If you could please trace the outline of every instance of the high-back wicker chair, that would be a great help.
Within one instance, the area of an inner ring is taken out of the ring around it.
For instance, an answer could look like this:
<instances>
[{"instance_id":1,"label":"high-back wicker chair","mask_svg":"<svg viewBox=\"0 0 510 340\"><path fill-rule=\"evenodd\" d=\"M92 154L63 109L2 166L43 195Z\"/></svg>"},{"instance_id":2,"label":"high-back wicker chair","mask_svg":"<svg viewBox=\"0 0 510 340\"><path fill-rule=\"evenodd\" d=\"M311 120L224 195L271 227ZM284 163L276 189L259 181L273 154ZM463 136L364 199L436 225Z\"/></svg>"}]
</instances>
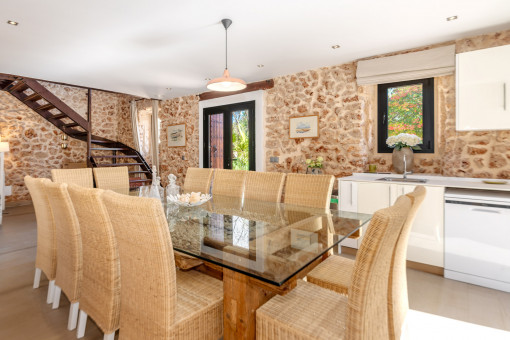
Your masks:
<instances>
[{"instance_id":1,"label":"high-back wicker chair","mask_svg":"<svg viewBox=\"0 0 510 340\"><path fill-rule=\"evenodd\" d=\"M349 287L351 283L352 273L354 266L354 260L341 256L334 256L329 257L307 274L307 281L328 289L330 289L338 293L347 295L349 292ZM405 254L401 254L407 250L407 243L412 225L417 212L420 207L425 195L425 188L419 185L415 190L407 195L413 204L400 238L397 244L398 250L398 256L394 256L392 268L398 272L395 278L399 282L395 282L398 290L405 289L405 298L407 302L407 284L405 280ZM394 302L402 308L402 312L408 308L402 302ZM402 272L404 272L403 278L404 282L400 281ZM397 297L403 296L396 293ZM404 256L404 260L402 263L402 256Z\"/></svg>"},{"instance_id":2,"label":"high-back wicker chair","mask_svg":"<svg viewBox=\"0 0 510 340\"><path fill-rule=\"evenodd\" d=\"M401 339L406 316L409 309L407 284L406 267L407 252L409 236L417 213L426 195L426 190L424 186L417 186L414 191L406 195L413 203L411 210L397 242L393 256L390 274L390 295L388 308L389 318L390 337L393 339Z\"/></svg>"},{"instance_id":3,"label":"high-back wicker chair","mask_svg":"<svg viewBox=\"0 0 510 340\"><path fill-rule=\"evenodd\" d=\"M77 168L75 169L52 169L51 172L53 182L58 183L70 183L78 185L84 187L93 188L94 186L93 180L92 169L90 168Z\"/></svg>"},{"instance_id":4,"label":"high-back wicker chair","mask_svg":"<svg viewBox=\"0 0 510 340\"><path fill-rule=\"evenodd\" d=\"M215 169L212 191L213 196L217 195L234 197L238 197L242 198L244 189L246 174L247 176L247 171L243 170Z\"/></svg>"},{"instance_id":5,"label":"high-back wicker chair","mask_svg":"<svg viewBox=\"0 0 510 340\"><path fill-rule=\"evenodd\" d=\"M210 193L211 182L214 169L189 167L187 170L185 179L184 184L182 190L187 193L193 192Z\"/></svg>"},{"instance_id":6,"label":"high-back wicker chair","mask_svg":"<svg viewBox=\"0 0 510 340\"><path fill-rule=\"evenodd\" d=\"M83 257L83 270L80 299L80 311L78 323L77 338L84 337L87 318L89 315L104 333L104 340L114 340L115 331L119 329L120 301L120 266L117 245L110 219L105 207L100 197L104 190L84 188L70 184L68 189L80 226Z\"/></svg>"},{"instance_id":7,"label":"high-back wicker chair","mask_svg":"<svg viewBox=\"0 0 510 340\"><path fill-rule=\"evenodd\" d=\"M119 250L121 273L121 303L119 339L219 339L223 333L222 315L223 311L223 282L195 271L176 271L171 239L167 221L160 201L155 199L127 196L108 191L101 196L112 222Z\"/></svg>"},{"instance_id":8,"label":"high-back wicker chair","mask_svg":"<svg viewBox=\"0 0 510 340\"><path fill-rule=\"evenodd\" d=\"M392 207L377 211L373 217L357 256L353 273L353 277L348 297L304 281L299 281L296 288L284 296L277 295L257 310L256 329L257 339L331 339L336 338L356 340L361 339L386 339L390 337L388 321L388 310L390 266L395 246L411 207L411 199L402 195Z\"/></svg>"},{"instance_id":9,"label":"high-back wicker chair","mask_svg":"<svg viewBox=\"0 0 510 340\"><path fill-rule=\"evenodd\" d=\"M53 302L53 296L56 272L57 259L55 225L51 209L45 190L45 183L50 183L51 181L45 178L34 178L30 176L25 176L24 180L31 196L34 207L37 223L37 249L35 265L35 272L33 288L39 288L41 271L45 274L49 282L47 298L47 303Z\"/></svg>"},{"instance_id":10,"label":"high-back wicker chair","mask_svg":"<svg viewBox=\"0 0 510 340\"><path fill-rule=\"evenodd\" d=\"M111 167L93 168L93 173L97 188L108 190L112 190L119 193L123 194L128 195L130 186L129 181L129 174L127 166L121 166L117 167Z\"/></svg>"},{"instance_id":11,"label":"high-back wicker chair","mask_svg":"<svg viewBox=\"0 0 510 340\"><path fill-rule=\"evenodd\" d=\"M334 181L334 177L331 175L317 175L295 174L287 174L285 187L284 202L290 204L319 208L329 209Z\"/></svg>"},{"instance_id":12,"label":"high-back wicker chair","mask_svg":"<svg viewBox=\"0 0 510 340\"><path fill-rule=\"evenodd\" d=\"M78 313L81 281L82 277L82 245L79 224L74 208L67 189L68 184L64 183L54 183L50 182L45 184L45 189L55 222L56 232L57 254L57 265L53 306L54 309L58 308L60 299L61 292L62 290L71 303L68 324L68 329L72 330L76 328Z\"/></svg>"},{"instance_id":13,"label":"high-back wicker chair","mask_svg":"<svg viewBox=\"0 0 510 340\"><path fill-rule=\"evenodd\" d=\"M244 198L271 202L281 202L281 198L282 194L285 175L284 173L270 172L260 172L250 171L247 173L244 194Z\"/></svg>"}]
</instances>

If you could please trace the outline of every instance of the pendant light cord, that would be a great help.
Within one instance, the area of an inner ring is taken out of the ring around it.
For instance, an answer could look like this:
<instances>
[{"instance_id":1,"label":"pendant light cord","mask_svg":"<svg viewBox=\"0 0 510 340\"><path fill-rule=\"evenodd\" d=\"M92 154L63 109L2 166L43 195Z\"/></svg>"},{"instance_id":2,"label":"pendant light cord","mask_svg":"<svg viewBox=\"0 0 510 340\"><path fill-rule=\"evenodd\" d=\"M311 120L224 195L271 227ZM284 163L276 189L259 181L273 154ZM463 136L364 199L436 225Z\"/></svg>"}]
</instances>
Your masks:
<instances>
[{"instance_id":1,"label":"pendant light cord","mask_svg":"<svg viewBox=\"0 0 510 340\"><path fill-rule=\"evenodd\" d=\"M228 69L228 48L227 50L228 42L228 33L227 35L228 28L225 28L225 36L226 34L225 43L225 69Z\"/></svg>"}]
</instances>

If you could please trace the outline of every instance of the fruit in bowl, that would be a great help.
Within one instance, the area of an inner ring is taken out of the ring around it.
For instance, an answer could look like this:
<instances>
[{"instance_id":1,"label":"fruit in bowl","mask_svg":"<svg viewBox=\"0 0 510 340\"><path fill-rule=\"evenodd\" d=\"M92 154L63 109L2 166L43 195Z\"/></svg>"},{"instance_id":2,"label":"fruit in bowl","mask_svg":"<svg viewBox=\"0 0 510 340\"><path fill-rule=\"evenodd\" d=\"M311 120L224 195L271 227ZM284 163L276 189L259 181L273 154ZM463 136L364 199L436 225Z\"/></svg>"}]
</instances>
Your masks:
<instances>
[{"instance_id":1,"label":"fruit in bowl","mask_svg":"<svg viewBox=\"0 0 510 340\"><path fill-rule=\"evenodd\" d=\"M183 206L195 206L200 205L206 202L211 199L212 196L208 194L202 194L199 192L191 192L193 193L189 193L177 195L169 195L166 200L170 203L174 203Z\"/></svg>"}]
</instances>

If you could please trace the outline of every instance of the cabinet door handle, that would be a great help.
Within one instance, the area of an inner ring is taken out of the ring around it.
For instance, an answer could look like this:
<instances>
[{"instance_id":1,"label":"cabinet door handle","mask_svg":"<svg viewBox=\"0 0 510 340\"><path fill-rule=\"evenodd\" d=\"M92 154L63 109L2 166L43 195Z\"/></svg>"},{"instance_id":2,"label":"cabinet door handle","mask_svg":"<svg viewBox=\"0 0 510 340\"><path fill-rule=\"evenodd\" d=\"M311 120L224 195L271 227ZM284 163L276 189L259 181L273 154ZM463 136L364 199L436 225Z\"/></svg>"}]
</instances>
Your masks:
<instances>
[{"instance_id":1,"label":"cabinet door handle","mask_svg":"<svg viewBox=\"0 0 510 340\"><path fill-rule=\"evenodd\" d=\"M503 107L506 112L506 83L503 83Z\"/></svg>"},{"instance_id":2,"label":"cabinet door handle","mask_svg":"<svg viewBox=\"0 0 510 340\"><path fill-rule=\"evenodd\" d=\"M353 202L353 183L351 180L350 185L350 204L352 208Z\"/></svg>"},{"instance_id":3,"label":"cabinet door handle","mask_svg":"<svg viewBox=\"0 0 510 340\"><path fill-rule=\"evenodd\" d=\"M473 208L472 211L479 212L490 213L501 214L501 211L497 210L482 209L478 208Z\"/></svg>"}]
</instances>

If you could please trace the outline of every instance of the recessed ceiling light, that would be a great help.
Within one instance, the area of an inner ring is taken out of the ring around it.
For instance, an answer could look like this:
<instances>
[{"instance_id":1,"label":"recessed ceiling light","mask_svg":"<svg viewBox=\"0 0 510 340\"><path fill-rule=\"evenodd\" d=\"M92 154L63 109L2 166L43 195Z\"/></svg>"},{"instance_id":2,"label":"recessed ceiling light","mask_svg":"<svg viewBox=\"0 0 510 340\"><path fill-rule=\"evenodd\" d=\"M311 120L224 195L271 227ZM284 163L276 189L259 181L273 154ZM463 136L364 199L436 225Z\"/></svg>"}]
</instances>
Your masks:
<instances>
[{"instance_id":1,"label":"recessed ceiling light","mask_svg":"<svg viewBox=\"0 0 510 340\"><path fill-rule=\"evenodd\" d=\"M257 66L258 68L262 68L265 66L262 64L258 64Z\"/></svg>"},{"instance_id":2,"label":"recessed ceiling light","mask_svg":"<svg viewBox=\"0 0 510 340\"><path fill-rule=\"evenodd\" d=\"M211 80L211 78L205 78L205 81L207 81Z\"/></svg>"},{"instance_id":3,"label":"recessed ceiling light","mask_svg":"<svg viewBox=\"0 0 510 340\"><path fill-rule=\"evenodd\" d=\"M451 17L447 17L446 20L448 21L452 21L458 19L458 16L449 16Z\"/></svg>"},{"instance_id":4,"label":"recessed ceiling light","mask_svg":"<svg viewBox=\"0 0 510 340\"><path fill-rule=\"evenodd\" d=\"M8 20L7 23L11 25L17 26L18 24L18 22L10 20Z\"/></svg>"},{"instance_id":5,"label":"recessed ceiling light","mask_svg":"<svg viewBox=\"0 0 510 340\"><path fill-rule=\"evenodd\" d=\"M172 88L171 87L167 87L166 90L172 90Z\"/></svg>"},{"instance_id":6,"label":"recessed ceiling light","mask_svg":"<svg viewBox=\"0 0 510 340\"><path fill-rule=\"evenodd\" d=\"M332 45L331 47L332 49L336 49L340 48L340 45L336 44L338 45Z\"/></svg>"}]
</instances>

